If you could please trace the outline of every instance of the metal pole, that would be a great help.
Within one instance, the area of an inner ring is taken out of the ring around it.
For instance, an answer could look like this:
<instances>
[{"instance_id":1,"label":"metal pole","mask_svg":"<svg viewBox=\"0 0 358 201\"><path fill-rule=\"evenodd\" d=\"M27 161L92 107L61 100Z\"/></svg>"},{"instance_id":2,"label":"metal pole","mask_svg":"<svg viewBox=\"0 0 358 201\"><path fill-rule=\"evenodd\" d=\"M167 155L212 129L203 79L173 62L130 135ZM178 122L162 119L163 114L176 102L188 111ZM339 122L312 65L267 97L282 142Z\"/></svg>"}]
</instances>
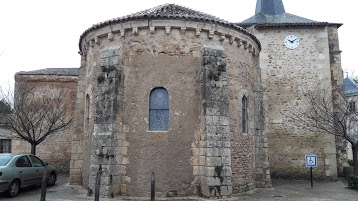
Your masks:
<instances>
[{"instance_id":1,"label":"metal pole","mask_svg":"<svg viewBox=\"0 0 358 201\"><path fill-rule=\"evenodd\" d=\"M40 201L44 201L46 200L46 196L47 180L48 180L47 175L46 167L44 167L44 171L42 179L41 195Z\"/></svg>"},{"instance_id":2,"label":"metal pole","mask_svg":"<svg viewBox=\"0 0 358 201\"><path fill-rule=\"evenodd\" d=\"M95 201L99 201L100 183L101 172L102 168L100 164L99 169L96 175L95 188Z\"/></svg>"},{"instance_id":3,"label":"metal pole","mask_svg":"<svg viewBox=\"0 0 358 201\"><path fill-rule=\"evenodd\" d=\"M310 167L311 181L311 188L313 188L313 174L312 167Z\"/></svg>"},{"instance_id":4,"label":"metal pole","mask_svg":"<svg viewBox=\"0 0 358 201\"><path fill-rule=\"evenodd\" d=\"M154 172L152 172L151 179L151 201L155 201L155 176Z\"/></svg>"}]
</instances>

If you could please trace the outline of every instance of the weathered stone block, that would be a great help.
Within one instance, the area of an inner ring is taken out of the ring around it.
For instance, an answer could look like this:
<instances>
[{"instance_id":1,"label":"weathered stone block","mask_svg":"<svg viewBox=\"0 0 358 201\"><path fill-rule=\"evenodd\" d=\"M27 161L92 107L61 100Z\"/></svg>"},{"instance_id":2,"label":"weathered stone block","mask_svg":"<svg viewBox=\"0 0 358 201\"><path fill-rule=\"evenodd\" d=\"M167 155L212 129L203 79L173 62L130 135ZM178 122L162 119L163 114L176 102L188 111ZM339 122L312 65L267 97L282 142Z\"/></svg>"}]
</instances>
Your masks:
<instances>
[{"instance_id":1,"label":"weathered stone block","mask_svg":"<svg viewBox=\"0 0 358 201\"><path fill-rule=\"evenodd\" d=\"M207 184L206 182L206 185L211 186L219 186L221 183L220 178L214 177L207 177L206 180Z\"/></svg>"},{"instance_id":2,"label":"weathered stone block","mask_svg":"<svg viewBox=\"0 0 358 201\"><path fill-rule=\"evenodd\" d=\"M231 166L231 156L229 157L222 157L222 164L225 166Z\"/></svg>"},{"instance_id":3,"label":"weathered stone block","mask_svg":"<svg viewBox=\"0 0 358 201\"><path fill-rule=\"evenodd\" d=\"M191 159L191 163L194 167L195 166L199 165L199 156L192 156Z\"/></svg>"},{"instance_id":4,"label":"weathered stone block","mask_svg":"<svg viewBox=\"0 0 358 201\"><path fill-rule=\"evenodd\" d=\"M220 125L227 126L229 125L229 118L228 117L220 116Z\"/></svg>"},{"instance_id":5,"label":"weathered stone block","mask_svg":"<svg viewBox=\"0 0 358 201\"><path fill-rule=\"evenodd\" d=\"M202 165L200 166L205 165L206 157L204 156L199 156L199 165Z\"/></svg>"},{"instance_id":6,"label":"weathered stone block","mask_svg":"<svg viewBox=\"0 0 358 201\"><path fill-rule=\"evenodd\" d=\"M229 148L221 148L220 150L222 158L223 157L230 157L231 155L231 149Z\"/></svg>"},{"instance_id":7,"label":"weathered stone block","mask_svg":"<svg viewBox=\"0 0 358 201\"><path fill-rule=\"evenodd\" d=\"M127 176L122 176L121 181L126 183L130 183L131 182L131 178Z\"/></svg>"},{"instance_id":8,"label":"weathered stone block","mask_svg":"<svg viewBox=\"0 0 358 201\"><path fill-rule=\"evenodd\" d=\"M200 155L199 150L199 148L192 148L192 155L195 156Z\"/></svg>"},{"instance_id":9,"label":"weathered stone block","mask_svg":"<svg viewBox=\"0 0 358 201\"><path fill-rule=\"evenodd\" d=\"M216 176L215 169L215 167L206 167L205 170L205 174L204 175L208 177L212 177Z\"/></svg>"},{"instance_id":10,"label":"weathered stone block","mask_svg":"<svg viewBox=\"0 0 358 201\"><path fill-rule=\"evenodd\" d=\"M200 156L204 156L205 154L205 148L200 148L199 150L199 154Z\"/></svg>"},{"instance_id":11,"label":"weathered stone block","mask_svg":"<svg viewBox=\"0 0 358 201\"><path fill-rule=\"evenodd\" d=\"M200 172L200 166L193 166L193 174L194 176L201 175Z\"/></svg>"},{"instance_id":12,"label":"weathered stone block","mask_svg":"<svg viewBox=\"0 0 358 201\"><path fill-rule=\"evenodd\" d=\"M212 166L218 166L222 165L221 157L206 157L206 162L205 164L207 167Z\"/></svg>"},{"instance_id":13,"label":"weathered stone block","mask_svg":"<svg viewBox=\"0 0 358 201\"><path fill-rule=\"evenodd\" d=\"M222 175L220 176L231 177L232 175L232 170L230 166L224 166L222 169L222 174L221 172Z\"/></svg>"},{"instance_id":14,"label":"weathered stone block","mask_svg":"<svg viewBox=\"0 0 358 201\"><path fill-rule=\"evenodd\" d=\"M124 165L128 164L128 162L129 162L127 157L122 157L122 159L121 164Z\"/></svg>"},{"instance_id":15,"label":"weathered stone block","mask_svg":"<svg viewBox=\"0 0 358 201\"><path fill-rule=\"evenodd\" d=\"M233 186L221 186L220 188L220 192L221 196L227 196L232 195L233 188L231 187Z\"/></svg>"}]
</instances>

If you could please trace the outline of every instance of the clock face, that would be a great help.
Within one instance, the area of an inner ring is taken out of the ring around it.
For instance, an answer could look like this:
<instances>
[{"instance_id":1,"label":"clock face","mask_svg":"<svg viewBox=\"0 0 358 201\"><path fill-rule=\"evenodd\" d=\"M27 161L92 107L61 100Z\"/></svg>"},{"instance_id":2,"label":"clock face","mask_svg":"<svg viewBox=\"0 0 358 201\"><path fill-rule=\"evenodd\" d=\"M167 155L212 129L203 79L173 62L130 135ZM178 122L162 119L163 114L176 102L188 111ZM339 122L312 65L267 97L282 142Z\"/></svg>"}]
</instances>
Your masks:
<instances>
[{"instance_id":1,"label":"clock face","mask_svg":"<svg viewBox=\"0 0 358 201\"><path fill-rule=\"evenodd\" d=\"M294 49L298 47L299 45L299 38L297 36L293 35L289 35L285 37L284 42L285 46L290 49Z\"/></svg>"}]
</instances>

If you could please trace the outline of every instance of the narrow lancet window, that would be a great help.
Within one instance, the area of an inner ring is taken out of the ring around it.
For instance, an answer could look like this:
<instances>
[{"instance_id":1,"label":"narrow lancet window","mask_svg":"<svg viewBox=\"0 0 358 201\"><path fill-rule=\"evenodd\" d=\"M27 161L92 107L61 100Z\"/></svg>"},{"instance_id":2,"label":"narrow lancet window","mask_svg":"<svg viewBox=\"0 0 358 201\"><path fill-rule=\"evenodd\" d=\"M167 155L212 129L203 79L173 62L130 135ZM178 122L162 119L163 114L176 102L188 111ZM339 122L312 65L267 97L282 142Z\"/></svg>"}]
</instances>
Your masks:
<instances>
[{"instance_id":1,"label":"narrow lancet window","mask_svg":"<svg viewBox=\"0 0 358 201\"><path fill-rule=\"evenodd\" d=\"M85 132L88 134L87 132L89 131L89 127L90 111L90 97L87 93L86 97L85 110Z\"/></svg>"},{"instance_id":2,"label":"narrow lancet window","mask_svg":"<svg viewBox=\"0 0 358 201\"><path fill-rule=\"evenodd\" d=\"M242 131L243 133L247 133L247 99L245 95L242 99Z\"/></svg>"}]
</instances>

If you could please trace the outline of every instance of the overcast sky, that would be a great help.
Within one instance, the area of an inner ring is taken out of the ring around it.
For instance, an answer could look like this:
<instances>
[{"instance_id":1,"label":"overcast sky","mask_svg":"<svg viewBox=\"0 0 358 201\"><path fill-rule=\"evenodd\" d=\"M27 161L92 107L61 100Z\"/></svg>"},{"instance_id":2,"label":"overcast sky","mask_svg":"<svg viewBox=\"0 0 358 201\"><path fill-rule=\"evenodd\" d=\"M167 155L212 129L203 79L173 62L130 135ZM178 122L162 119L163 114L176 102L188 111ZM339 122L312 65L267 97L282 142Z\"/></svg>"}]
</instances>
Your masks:
<instances>
[{"instance_id":1,"label":"overcast sky","mask_svg":"<svg viewBox=\"0 0 358 201\"><path fill-rule=\"evenodd\" d=\"M131 0L34 0L0 0L0 66L1 70L0 77L2 86L7 83L13 84L15 71L27 71L46 68L69 67L80 67L80 58L78 44L80 35L89 27L102 21L122 16L167 3L173 3L184 6L219 17L232 22L240 22L254 15L256 0ZM357 57L358 33L357 25L353 20L358 18L358 13L355 0L283 0L286 12L310 19L323 22L344 23L339 29L340 47L342 51L342 67L351 74L358 75L358 61Z\"/></svg>"}]
</instances>

